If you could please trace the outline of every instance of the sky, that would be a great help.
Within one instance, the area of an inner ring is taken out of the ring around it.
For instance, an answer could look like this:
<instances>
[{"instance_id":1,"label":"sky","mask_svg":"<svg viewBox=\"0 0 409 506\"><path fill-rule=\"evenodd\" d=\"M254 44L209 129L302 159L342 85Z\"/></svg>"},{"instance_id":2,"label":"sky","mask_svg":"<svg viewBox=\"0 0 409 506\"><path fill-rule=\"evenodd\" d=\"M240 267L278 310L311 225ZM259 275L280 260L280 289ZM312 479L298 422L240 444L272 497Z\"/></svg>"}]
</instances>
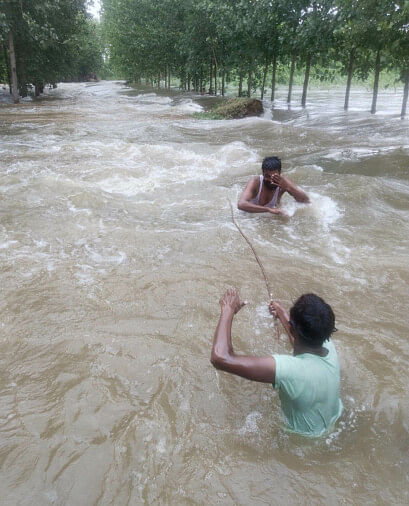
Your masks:
<instances>
[{"instance_id":1,"label":"sky","mask_svg":"<svg viewBox=\"0 0 409 506\"><path fill-rule=\"evenodd\" d=\"M92 6L88 6L88 12L92 14L95 18L99 19L99 13L101 5L100 4L100 0L93 0L93 4Z\"/></svg>"}]
</instances>

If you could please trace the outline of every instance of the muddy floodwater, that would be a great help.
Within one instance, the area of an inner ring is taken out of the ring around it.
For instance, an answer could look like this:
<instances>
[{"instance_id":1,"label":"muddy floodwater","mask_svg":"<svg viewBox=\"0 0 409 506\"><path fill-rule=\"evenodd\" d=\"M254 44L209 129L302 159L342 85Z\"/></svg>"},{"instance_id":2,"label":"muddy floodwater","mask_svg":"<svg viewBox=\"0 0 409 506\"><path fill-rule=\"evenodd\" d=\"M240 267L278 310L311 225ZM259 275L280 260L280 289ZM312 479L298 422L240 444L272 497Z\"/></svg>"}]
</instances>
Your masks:
<instances>
[{"instance_id":1,"label":"muddy floodwater","mask_svg":"<svg viewBox=\"0 0 409 506\"><path fill-rule=\"evenodd\" d=\"M279 88L274 111L267 107L264 117L225 121L197 120L193 114L210 104L209 98L180 93L128 88L119 81L87 84L61 84L43 98L14 106L4 100L0 105L0 485L2 505L267 505L400 505L409 503L409 347L408 338L409 232L409 120L399 120L402 92L386 91L379 96L377 115L369 115L371 92L354 89L349 113L343 112L343 89L310 90L308 108L286 107L286 88ZM277 298L287 307L302 293L315 291L333 306L338 332L333 336L341 361L341 393L345 411L332 432L318 439L305 438L285 431L277 394L270 385L250 382L215 370L209 362L212 338L219 314L218 298L228 286L237 286L249 303L234 320L233 341L237 351L255 355L290 352L284 335L277 341L261 272L249 248L232 223L228 199L235 201L251 175L260 173L262 157L275 154L282 158L284 173L310 195L311 205L301 205L285 195L282 206L292 216L288 220L263 214L251 215L235 209L236 219L257 250ZM299 103L300 89L295 90L294 104Z\"/></svg>"}]
</instances>

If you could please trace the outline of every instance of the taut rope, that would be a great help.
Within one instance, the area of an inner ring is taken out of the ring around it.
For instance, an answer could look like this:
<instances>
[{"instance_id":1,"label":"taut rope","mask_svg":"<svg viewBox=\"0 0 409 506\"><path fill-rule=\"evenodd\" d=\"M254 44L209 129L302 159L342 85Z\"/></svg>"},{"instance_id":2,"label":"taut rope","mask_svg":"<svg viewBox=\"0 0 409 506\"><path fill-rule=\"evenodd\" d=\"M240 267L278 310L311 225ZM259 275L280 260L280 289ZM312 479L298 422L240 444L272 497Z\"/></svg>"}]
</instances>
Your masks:
<instances>
[{"instance_id":1,"label":"taut rope","mask_svg":"<svg viewBox=\"0 0 409 506\"><path fill-rule=\"evenodd\" d=\"M228 199L230 205L232 220L238 230L242 236L246 241L250 247L252 251L261 270L265 283L268 295L270 302L274 301L273 300L273 296L271 288L264 268L260 259L251 242L243 232L240 227L237 223L234 217L232 202ZM279 340L280 335L278 326L274 324L275 330L277 340ZM273 319L276 320L277 318Z\"/></svg>"},{"instance_id":2,"label":"taut rope","mask_svg":"<svg viewBox=\"0 0 409 506\"><path fill-rule=\"evenodd\" d=\"M229 202L231 211L232 220L238 230L242 236L246 241L250 247L262 272L264 279L266 287L270 301L273 301L273 296L271 288L265 271L261 261L257 254L257 253L251 242L243 232L240 227L237 223L234 217L233 208L231 201L228 198Z\"/></svg>"}]
</instances>

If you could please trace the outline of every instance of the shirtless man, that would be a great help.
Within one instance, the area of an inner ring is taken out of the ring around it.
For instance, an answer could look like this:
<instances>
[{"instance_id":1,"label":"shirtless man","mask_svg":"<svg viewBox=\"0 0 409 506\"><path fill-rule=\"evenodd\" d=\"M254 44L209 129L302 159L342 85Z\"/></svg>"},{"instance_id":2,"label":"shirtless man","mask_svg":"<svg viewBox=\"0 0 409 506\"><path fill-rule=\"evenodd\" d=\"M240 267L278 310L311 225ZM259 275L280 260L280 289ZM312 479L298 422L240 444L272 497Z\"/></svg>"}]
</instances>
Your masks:
<instances>
[{"instance_id":1,"label":"shirtless man","mask_svg":"<svg viewBox=\"0 0 409 506\"><path fill-rule=\"evenodd\" d=\"M272 356L248 356L235 353L232 346L231 329L234 316L246 303L240 300L237 290L229 288L220 300L221 312L218 324L215 332L211 354L211 362L215 368L255 381L268 383L278 390L282 409L289 427L292 431L311 436L319 436L330 430L343 411L340 395L340 372L336 349L330 338L335 329L335 317L331 307L321 298L314 294L305 294L298 298L288 314L279 302L271 302L269 306L270 313L280 320L288 336L293 349L292 355L277 354Z\"/></svg>"},{"instance_id":2,"label":"shirtless man","mask_svg":"<svg viewBox=\"0 0 409 506\"><path fill-rule=\"evenodd\" d=\"M288 179L281 175L281 160L277 157L266 157L262 163L262 175L253 177L247 184L238 201L238 209L252 213L257 213L268 212L275 215L289 216L278 207L283 194L287 192L298 202L305 203L309 203L310 201L306 193L304 192Z\"/></svg>"}]
</instances>

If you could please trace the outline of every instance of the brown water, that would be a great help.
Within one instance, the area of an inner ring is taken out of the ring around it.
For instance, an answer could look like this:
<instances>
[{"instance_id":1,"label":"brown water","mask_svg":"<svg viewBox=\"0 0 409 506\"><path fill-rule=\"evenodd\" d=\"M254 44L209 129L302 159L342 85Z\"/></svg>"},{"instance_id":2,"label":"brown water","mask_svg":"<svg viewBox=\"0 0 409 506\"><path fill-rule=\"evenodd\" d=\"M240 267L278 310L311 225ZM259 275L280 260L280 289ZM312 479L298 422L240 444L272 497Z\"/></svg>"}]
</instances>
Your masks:
<instances>
[{"instance_id":1,"label":"brown water","mask_svg":"<svg viewBox=\"0 0 409 506\"><path fill-rule=\"evenodd\" d=\"M409 160L409 122L399 120L401 93L381 94L377 116L369 115L370 92L354 91L350 113L342 112L343 90L311 91L308 108L288 110L281 100L265 117L233 121L199 121L191 113L200 108L192 96L132 90L119 83L105 82L94 84L64 84L40 101L0 105L0 248L1 270L0 322L0 478L3 505L85 505L166 504L178 505L345 504L409 504L408 340ZM263 280L251 252L231 222L228 198L235 201L250 175L259 173L261 158L274 153L282 157L284 173L309 193L313 204L304 207L285 197L284 208L293 216L288 221L236 211L237 220L256 246L278 298L288 307L299 294L314 290L334 306L339 332L333 337L341 358L344 413L332 434L319 439L308 439L283 431L278 397L271 387L215 371L209 361L212 336L219 315L218 299L228 285L238 286L249 303L236 317L232 334L237 351L264 354L289 351L285 338L275 341Z\"/></svg>"}]
</instances>

